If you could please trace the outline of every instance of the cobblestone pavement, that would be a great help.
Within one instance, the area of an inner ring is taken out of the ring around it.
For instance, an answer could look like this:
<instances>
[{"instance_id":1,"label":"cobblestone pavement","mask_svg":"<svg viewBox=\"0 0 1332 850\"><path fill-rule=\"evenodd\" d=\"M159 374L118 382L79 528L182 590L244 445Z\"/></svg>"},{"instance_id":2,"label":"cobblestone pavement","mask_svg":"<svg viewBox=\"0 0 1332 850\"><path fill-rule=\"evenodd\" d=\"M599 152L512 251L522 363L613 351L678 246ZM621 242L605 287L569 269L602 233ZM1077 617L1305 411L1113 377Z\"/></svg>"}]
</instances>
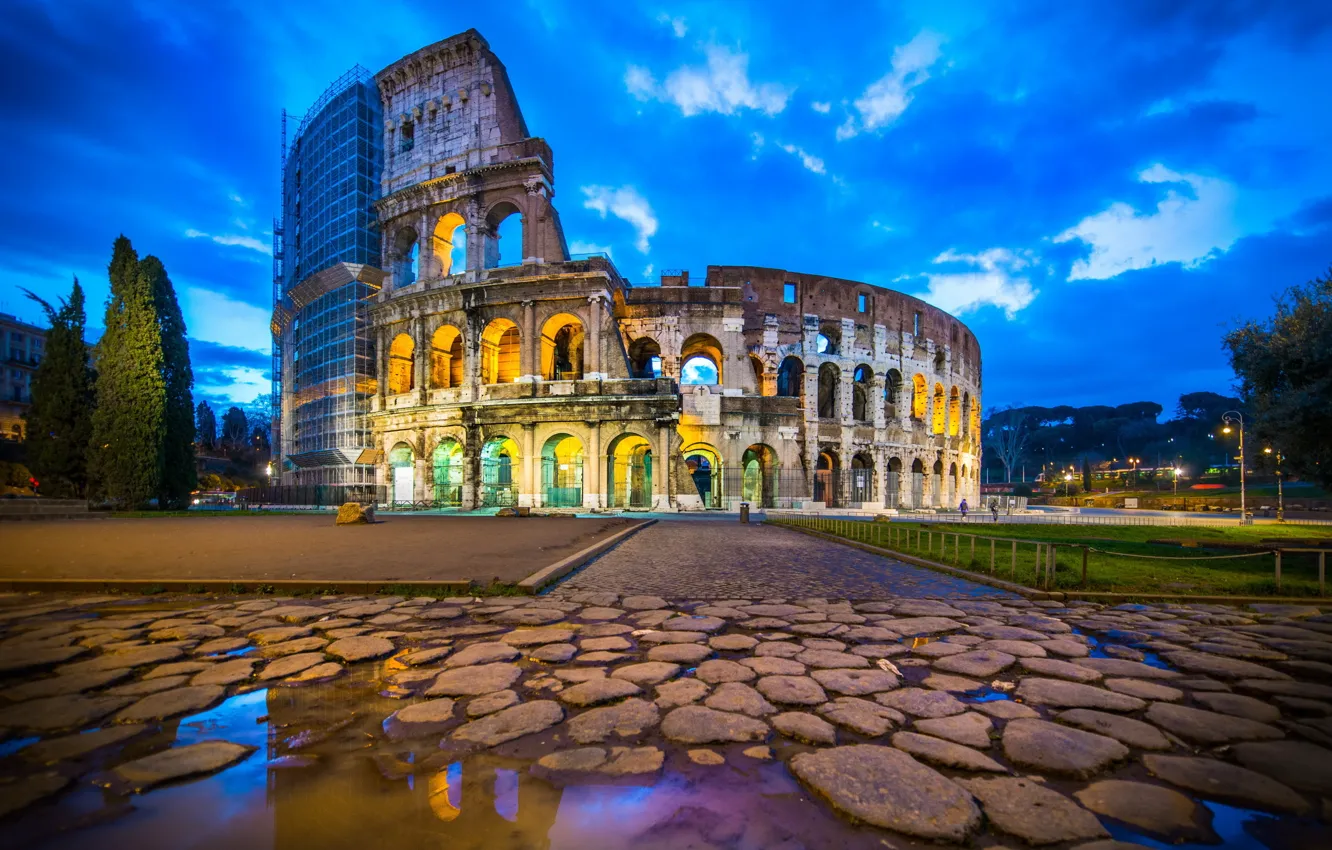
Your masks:
<instances>
[{"instance_id":1,"label":"cobblestone pavement","mask_svg":"<svg viewBox=\"0 0 1332 850\"><path fill-rule=\"evenodd\" d=\"M1120 605L889 596L873 602L748 597L702 601L565 589L535 599L86 597L41 594L0 596L0 832L14 846L151 847L225 847L390 846L652 848L926 847L932 842L1057 844L1111 850L1105 839L1279 847L1332 847L1332 615L1309 606ZM254 834L255 824L286 823L282 834Z\"/></svg>"},{"instance_id":2,"label":"cobblestone pavement","mask_svg":"<svg viewBox=\"0 0 1332 850\"><path fill-rule=\"evenodd\" d=\"M775 526L714 521L663 520L641 531L579 571L560 586L574 589L658 594L668 597L722 598L729 596L827 596L854 599L876 599L889 595L917 597L951 595L1011 596L1003 591Z\"/></svg>"}]
</instances>

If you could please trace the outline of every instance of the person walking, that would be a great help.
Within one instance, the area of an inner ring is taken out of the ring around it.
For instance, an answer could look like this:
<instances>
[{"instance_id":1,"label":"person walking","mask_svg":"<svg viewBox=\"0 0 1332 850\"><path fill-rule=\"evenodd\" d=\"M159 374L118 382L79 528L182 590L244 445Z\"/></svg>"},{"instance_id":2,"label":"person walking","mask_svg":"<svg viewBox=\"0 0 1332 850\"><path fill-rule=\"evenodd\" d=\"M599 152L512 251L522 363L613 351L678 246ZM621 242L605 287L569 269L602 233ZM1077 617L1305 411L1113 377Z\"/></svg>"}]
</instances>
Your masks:
<instances>
[{"instance_id":1,"label":"person walking","mask_svg":"<svg viewBox=\"0 0 1332 850\"><path fill-rule=\"evenodd\" d=\"M990 508L993 516L993 520L996 524L998 522L999 512L999 508L998 504L996 500L992 500L990 504Z\"/></svg>"},{"instance_id":2,"label":"person walking","mask_svg":"<svg viewBox=\"0 0 1332 850\"><path fill-rule=\"evenodd\" d=\"M965 498L963 498L960 503L959 508L963 521L966 517L969 509L967 502Z\"/></svg>"}]
</instances>

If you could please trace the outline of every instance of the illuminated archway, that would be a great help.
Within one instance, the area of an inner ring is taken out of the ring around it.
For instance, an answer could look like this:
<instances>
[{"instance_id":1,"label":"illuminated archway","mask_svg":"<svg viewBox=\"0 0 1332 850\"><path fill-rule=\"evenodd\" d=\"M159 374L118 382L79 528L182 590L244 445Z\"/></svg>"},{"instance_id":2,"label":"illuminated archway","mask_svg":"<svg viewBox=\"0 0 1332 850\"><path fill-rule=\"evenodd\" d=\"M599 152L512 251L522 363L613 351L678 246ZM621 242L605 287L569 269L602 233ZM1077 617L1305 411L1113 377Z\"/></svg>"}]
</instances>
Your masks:
<instances>
[{"instance_id":1,"label":"illuminated archway","mask_svg":"<svg viewBox=\"0 0 1332 850\"><path fill-rule=\"evenodd\" d=\"M766 508L774 507L777 494L776 451L765 444L754 444L747 448L741 457L742 477L742 499L756 506Z\"/></svg>"},{"instance_id":2,"label":"illuminated archway","mask_svg":"<svg viewBox=\"0 0 1332 850\"><path fill-rule=\"evenodd\" d=\"M459 507L462 503L463 465L462 445L456 440L447 437L437 445L431 455L432 476L434 491L434 502L437 507Z\"/></svg>"},{"instance_id":3,"label":"illuminated archway","mask_svg":"<svg viewBox=\"0 0 1332 850\"><path fill-rule=\"evenodd\" d=\"M482 382L486 384L510 383L520 377L521 363L521 341L519 329L513 321L500 317L490 322L483 333L481 346L482 370Z\"/></svg>"},{"instance_id":4,"label":"illuminated archway","mask_svg":"<svg viewBox=\"0 0 1332 850\"><path fill-rule=\"evenodd\" d=\"M414 499L415 483L415 452L406 442L399 442L388 453L387 460L389 471L389 500L392 505L404 504L410 506Z\"/></svg>"},{"instance_id":5,"label":"illuminated archway","mask_svg":"<svg viewBox=\"0 0 1332 850\"><path fill-rule=\"evenodd\" d=\"M804 365L800 359L794 356L787 356L780 364L777 375L777 396L792 397L802 398L804 394Z\"/></svg>"},{"instance_id":6,"label":"illuminated archway","mask_svg":"<svg viewBox=\"0 0 1332 850\"><path fill-rule=\"evenodd\" d=\"M443 325L434 332L431 341L431 386L435 388L448 388L461 386L463 382L464 368L463 338L461 333L455 326Z\"/></svg>"},{"instance_id":7,"label":"illuminated archway","mask_svg":"<svg viewBox=\"0 0 1332 850\"><path fill-rule=\"evenodd\" d=\"M523 260L523 234L524 224L520 209L512 202L502 201L490 209L486 216L486 230L489 235L485 241L485 268L520 264Z\"/></svg>"},{"instance_id":8,"label":"illuminated archway","mask_svg":"<svg viewBox=\"0 0 1332 850\"><path fill-rule=\"evenodd\" d=\"M548 318L542 326L541 337L541 375L546 380L582 380L584 368L584 329L580 318L568 313L559 313Z\"/></svg>"},{"instance_id":9,"label":"illuminated archway","mask_svg":"<svg viewBox=\"0 0 1332 850\"><path fill-rule=\"evenodd\" d=\"M415 387L414 362L415 343L407 333L400 333L394 337L390 345L388 356L388 394L392 395L409 392Z\"/></svg>"},{"instance_id":10,"label":"illuminated archway","mask_svg":"<svg viewBox=\"0 0 1332 850\"><path fill-rule=\"evenodd\" d=\"M925 420L928 405L927 390L927 383L925 377L918 373L913 376L912 386L911 415L913 419Z\"/></svg>"},{"instance_id":11,"label":"illuminated archway","mask_svg":"<svg viewBox=\"0 0 1332 850\"><path fill-rule=\"evenodd\" d=\"M835 451L831 449L822 449L819 454L816 462L814 488L814 501L823 503L829 507L840 507L838 494L840 479L839 460Z\"/></svg>"},{"instance_id":12,"label":"illuminated archway","mask_svg":"<svg viewBox=\"0 0 1332 850\"><path fill-rule=\"evenodd\" d=\"M433 239L434 255L439 264L441 278L466 271L466 233L465 222L462 216L455 212L451 212L439 218L434 228Z\"/></svg>"},{"instance_id":13,"label":"illuminated archway","mask_svg":"<svg viewBox=\"0 0 1332 850\"><path fill-rule=\"evenodd\" d=\"M947 485L947 497L946 506L950 508L956 508L958 504L957 496L958 486L958 467L956 463L951 463L948 470Z\"/></svg>"},{"instance_id":14,"label":"illuminated archway","mask_svg":"<svg viewBox=\"0 0 1332 850\"><path fill-rule=\"evenodd\" d=\"M506 436L491 437L483 446L481 454L481 489L479 500L481 507L495 507L517 505L519 488L516 478L521 466L521 454L515 441Z\"/></svg>"},{"instance_id":15,"label":"illuminated archway","mask_svg":"<svg viewBox=\"0 0 1332 850\"><path fill-rule=\"evenodd\" d=\"M541 484L542 504L548 507L577 508L583 505L583 447L580 439L564 433L552 436L545 441L542 450Z\"/></svg>"},{"instance_id":16,"label":"illuminated archway","mask_svg":"<svg viewBox=\"0 0 1332 850\"><path fill-rule=\"evenodd\" d=\"M948 408L948 420L947 427L949 436L959 436L961 413L961 406L959 389L955 386L950 389Z\"/></svg>"},{"instance_id":17,"label":"illuminated archway","mask_svg":"<svg viewBox=\"0 0 1332 850\"><path fill-rule=\"evenodd\" d=\"M627 509L641 509L651 507L653 490L653 460L651 443L640 435L629 433L618 436L609 444L607 456L608 507Z\"/></svg>"},{"instance_id":18,"label":"illuminated archway","mask_svg":"<svg viewBox=\"0 0 1332 850\"><path fill-rule=\"evenodd\" d=\"M660 345L650 337L639 337L630 344L628 351L633 377L638 378L655 379L661 377L661 352Z\"/></svg>"},{"instance_id":19,"label":"illuminated archway","mask_svg":"<svg viewBox=\"0 0 1332 850\"><path fill-rule=\"evenodd\" d=\"M850 468L850 501L854 503L862 503L875 501L874 465L872 457L868 452L859 452L852 457Z\"/></svg>"},{"instance_id":20,"label":"illuminated archway","mask_svg":"<svg viewBox=\"0 0 1332 850\"><path fill-rule=\"evenodd\" d=\"M934 388L934 392L932 416L932 426L931 430L933 434L940 435L944 434L946 423L945 391L942 384L936 383Z\"/></svg>"},{"instance_id":21,"label":"illuminated archway","mask_svg":"<svg viewBox=\"0 0 1332 850\"><path fill-rule=\"evenodd\" d=\"M682 452L686 469L705 509L718 509L723 507L722 494L723 472L719 453L710 444L696 443L685 448Z\"/></svg>"},{"instance_id":22,"label":"illuminated archway","mask_svg":"<svg viewBox=\"0 0 1332 850\"><path fill-rule=\"evenodd\" d=\"M711 335L704 333L698 333L687 338L681 348L681 384L723 384L723 350L721 344Z\"/></svg>"}]
</instances>

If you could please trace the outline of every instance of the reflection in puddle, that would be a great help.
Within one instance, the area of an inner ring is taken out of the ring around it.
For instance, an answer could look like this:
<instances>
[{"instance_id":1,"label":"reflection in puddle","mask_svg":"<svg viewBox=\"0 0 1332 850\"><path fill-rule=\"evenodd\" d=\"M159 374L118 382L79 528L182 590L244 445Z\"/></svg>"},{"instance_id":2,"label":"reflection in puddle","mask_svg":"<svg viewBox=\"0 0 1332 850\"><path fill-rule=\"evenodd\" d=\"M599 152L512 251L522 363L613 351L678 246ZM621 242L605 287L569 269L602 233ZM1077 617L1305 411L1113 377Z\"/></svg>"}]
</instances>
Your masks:
<instances>
[{"instance_id":1,"label":"reflection in puddle","mask_svg":"<svg viewBox=\"0 0 1332 850\"><path fill-rule=\"evenodd\" d=\"M11 755L28 746L39 741L40 737L33 737L21 738L0 742L0 758Z\"/></svg>"},{"instance_id":2,"label":"reflection in puddle","mask_svg":"<svg viewBox=\"0 0 1332 850\"><path fill-rule=\"evenodd\" d=\"M1212 813L1211 828L1221 839L1220 846L1230 850L1268 850L1268 844L1253 835L1250 830L1278 824L1282 819L1260 811L1235 807L1209 801L1198 802ZM1165 850L1213 850L1219 845L1212 843L1170 843L1147 836L1128 827L1106 822L1106 827L1114 839ZM1297 826L1288 818L1285 827Z\"/></svg>"}]
</instances>

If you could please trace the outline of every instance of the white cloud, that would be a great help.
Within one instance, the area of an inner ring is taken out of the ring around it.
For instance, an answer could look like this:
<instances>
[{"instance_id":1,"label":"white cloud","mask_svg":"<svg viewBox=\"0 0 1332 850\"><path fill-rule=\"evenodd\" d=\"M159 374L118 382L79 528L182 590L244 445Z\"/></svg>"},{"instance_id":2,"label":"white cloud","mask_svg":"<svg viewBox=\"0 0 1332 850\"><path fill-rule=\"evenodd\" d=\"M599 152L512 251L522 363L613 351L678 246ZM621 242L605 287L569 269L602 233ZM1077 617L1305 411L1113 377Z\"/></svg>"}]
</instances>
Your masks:
<instances>
[{"instance_id":1,"label":"white cloud","mask_svg":"<svg viewBox=\"0 0 1332 850\"><path fill-rule=\"evenodd\" d=\"M915 296L955 315L960 315L977 310L985 306L995 306L1003 309L1007 319L1013 319L1019 311L1029 305L1038 293L1027 278L1011 274L1031 264L1032 258L1028 255L1016 255L1004 248L993 248L978 254L959 254L949 250L935 258L934 264L955 263L978 267L978 271L950 273L927 273L928 285L926 291Z\"/></svg>"},{"instance_id":2,"label":"white cloud","mask_svg":"<svg viewBox=\"0 0 1332 850\"><path fill-rule=\"evenodd\" d=\"M815 101L811 103L811 108L816 112L823 114L828 114L831 109L831 102L823 102Z\"/></svg>"},{"instance_id":3,"label":"white cloud","mask_svg":"<svg viewBox=\"0 0 1332 850\"><path fill-rule=\"evenodd\" d=\"M220 293L194 286L184 286L180 292L183 311L190 338L264 352L271 348L270 315L269 310L245 302L234 300Z\"/></svg>"},{"instance_id":4,"label":"white cloud","mask_svg":"<svg viewBox=\"0 0 1332 850\"><path fill-rule=\"evenodd\" d=\"M782 150L795 156L801 160L802 166L813 173L822 175L826 173L825 164L823 160L808 153L798 146L791 144L780 144Z\"/></svg>"},{"instance_id":5,"label":"white cloud","mask_svg":"<svg viewBox=\"0 0 1332 850\"><path fill-rule=\"evenodd\" d=\"M941 36L923 30L909 42L896 48L893 55L891 70L884 76L870 85L853 104L859 119L848 111L846 120L836 131L837 140L849 139L861 132L876 130L892 122L904 112L912 100L912 90L929 79L928 69L940 58Z\"/></svg>"},{"instance_id":6,"label":"white cloud","mask_svg":"<svg viewBox=\"0 0 1332 850\"><path fill-rule=\"evenodd\" d=\"M670 26L674 34L678 38L683 38L687 31L687 24L683 17L672 17L664 12L657 16L657 22Z\"/></svg>"},{"instance_id":7,"label":"white cloud","mask_svg":"<svg viewBox=\"0 0 1332 850\"><path fill-rule=\"evenodd\" d=\"M1226 251L1242 234L1235 217L1237 200L1234 186L1218 178L1175 172L1158 163L1142 171L1137 177L1144 183L1186 184L1192 192L1183 192L1171 187L1152 213L1139 213L1126 203L1116 201L1103 211L1088 217L1054 238L1055 243L1079 239L1092 247L1090 257L1073 263L1069 279L1108 279L1124 272L1177 261L1189 269L1201 265L1217 253Z\"/></svg>"},{"instance_id":8,"label":"white cloud","mask_svg":"<svg viewBox=\"0 0 1332 850\"><path fill-rule=\"evenodd\" d=\"M267 256L272 256L272 246L254 237L235 234L211 234L191 228L185 231L184 235L189 238L202 238L209 239L220 245L241 247L261 253Z\"/></svg>"},{"instance_id":9,"label":"white cloud","mask_svg":"<svg viewBox=\"0 0 1332 850\"><path fill-rule=\"evenodd\" d=\"M642 253L649 251L649 239L657 232L658 222L647 200L641 196L635 188L626 185L618 188L594 185L581 187L586 197L584 207L598 212L604 220L608 213L632 225L637 233L636 247Z\"/></svg>"},{"instance_id":10,"label":"white cloud","mask_svg":"<svg viewBox=\"0 0 1332 850\"><path fill-rule=\"evenodd\" d=\"M743 109L760 111L770 116L779 113L785 108L789 95L787 90L775 83L754 84L748 77L748 54L733 52L724 46L710 45L705 50L707 57L706 66L683 66L672 71L659 86L649 69L631 65L624 76L629 93L641 100L655 99L675 104L686 117L709 112L731 115Z\"/></svg>"},{"instance_id":11,"label":"white cloud","mask_svg":"<svg viewBox=\"0 0 1332 850\"><path fill-rule=\"evenodd\" d=\"M613 255L611 246L603 245L581 240L575 240L569 244L569 250L571 254L586 254L603 253L609 256Z\"/></svg>"},{"instance_id":12,"label":"white cloud","mask_svg":"<svg viewBox=\"0 0 1332 850\"><path fill-rule=\"evenodd\" d=\"M650 280L653 274L654 270L654 264L651 263L647 264L642 273L643 278L646 280Z\"/></svg>"}]
</instances>

